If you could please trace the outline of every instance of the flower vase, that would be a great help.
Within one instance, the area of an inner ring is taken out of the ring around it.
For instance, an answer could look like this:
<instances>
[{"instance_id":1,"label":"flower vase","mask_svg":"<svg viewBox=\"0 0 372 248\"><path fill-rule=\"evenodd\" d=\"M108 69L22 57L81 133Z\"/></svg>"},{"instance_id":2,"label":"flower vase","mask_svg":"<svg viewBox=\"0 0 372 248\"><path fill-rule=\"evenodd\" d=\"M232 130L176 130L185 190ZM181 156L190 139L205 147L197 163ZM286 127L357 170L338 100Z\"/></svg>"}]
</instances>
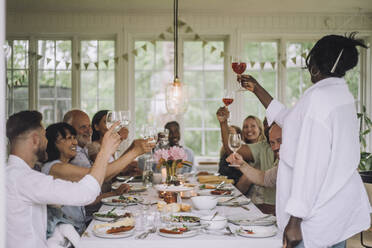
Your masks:
<instances>
[{"instance_id":1,"label":"flower vase","mask_svg":"<svg viewBox=\"0 0 372 248\"><path fill-rule=\"evenodd\" d=\"M177 166L176 165L176 161L169 161L169 163L167 163L166 168L167 175L166 180L166 184L171 185L178 185L178 181L176 175L176 170Z\"/></svg>"}]
</instances>

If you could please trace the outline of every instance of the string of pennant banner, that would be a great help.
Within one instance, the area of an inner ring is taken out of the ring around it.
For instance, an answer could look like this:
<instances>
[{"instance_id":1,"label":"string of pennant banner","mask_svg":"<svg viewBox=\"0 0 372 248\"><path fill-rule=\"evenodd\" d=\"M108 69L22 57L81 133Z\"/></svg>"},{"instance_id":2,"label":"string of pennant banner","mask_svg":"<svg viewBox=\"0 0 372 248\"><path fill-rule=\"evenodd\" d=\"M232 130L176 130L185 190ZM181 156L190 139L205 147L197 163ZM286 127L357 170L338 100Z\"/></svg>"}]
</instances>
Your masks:
<instances>
[{"instance_id":1,"label":"string of pennant banner","mask_svg":"<svg viewBox=\"0 0 372 248\"><path fill-rule=\"evenodd\" d=\"M221 58L225 57L224 51L221 51L194 31L192 27L182 20L178 20L179 29L184 31L184 33L191 34L194 36L193 39L195 41L202 41L202 48L209 47L210 53L217 53ZM128 62L129 58L129 53L125 53L120 56L116 56L110 59L105 59L100 61L78 62L73 64L77 70L83 69L88 70L89 66L92 65L98 70L103 62L106 68L109 68L110 63L118 64L119 59L123 59ZM276 61L248 61L246 62L252 69L257 63L262 71L264 69L266 64L270 65L274 70L278 62ZM174 32L173 27L170 26L163 32L158 35L157 38L150 41L151 45L155 45L157 40L166 40ZM295 56L288 59L284 59L280 61L285 68L288 60L292 61L295 65L302 58L306 59L307 53L305 52L299 56ZM142 51L147 52L148 48L147 44L143 44L143 45L129 52L135 56L138 56L140 50L144 50ZM55 60L55 67L61 64L65 64L65 69L69 69L72 65L71 61L59 60ZM29 56L36 57L37 61L45 57L35 52L29 52ZM23 83L18 80L12 84L16 86L21 86ZM46 57L46 64L48 65L53 59ZM23 82L25 79L25 75L23 74L21 78Z\"/></svg>"}]
</instances>

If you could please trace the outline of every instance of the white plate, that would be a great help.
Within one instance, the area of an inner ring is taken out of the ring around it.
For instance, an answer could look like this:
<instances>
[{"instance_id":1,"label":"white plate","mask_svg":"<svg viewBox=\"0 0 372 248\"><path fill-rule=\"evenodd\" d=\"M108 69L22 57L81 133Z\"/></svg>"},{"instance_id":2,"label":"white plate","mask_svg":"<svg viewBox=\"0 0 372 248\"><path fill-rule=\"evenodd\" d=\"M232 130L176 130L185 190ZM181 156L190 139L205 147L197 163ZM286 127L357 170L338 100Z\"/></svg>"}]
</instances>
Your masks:
<instances>
[{"instance_id":1,"label":"white plate","mask_svg":"<svg viewBox=\"0 0 372 248\"><path fill-rule=\"evenodd\" d=\"M192 226L196 226L200 225L200 221L194 223L186 222L177 222L171 221L171 216L191 216L200 218L201 217L196 214L190 213L173 213L175 214L170 214L167 216L163 216L162 220L165 222L170 223L172 223L172 225L181 225Z\"/></svg>"},{"instance_id":2,"label":"white plate","mask_svg":"<svg viewBox=\"0 0 372 248\"><path fill-rule=\"evenodd\" d=\"M163 184L157 184L159 185L155 185L155 189L159 191L176 192L180 192L193 190L193 188L182 186L167 185Z\"/></svg>"},{"instance_id":3,"label":"white plate","mask_svg":"<svg viewBox=\"0 0 372 248\"><path fill-rule=\"evenodd\" d=\"M276 223L276 217L274 216L269 216L266 218L262 218L247 216L243 216L239 214L235 214L233 215L227 216L229 222L240 226L270 226Z\"/></svg>"},{"instance_id":4,"label":"white plate","mask_svg":"<svg viewBox=\"0 0 372 248\"><path fill-rule=\"evenodd\" d=\"M142 198L138 196L128 195L123 195L126 197L133 197L138 199L138 202L134 203L116 202L112 202L113 199L119 199L119 196L114 196L101 199L101 202L104 204L112 206L126 206L135 205L139 202L143 202L143 198Z\"/></svg>"},{"instance_id":5,"label":"white plate","mask_svg":"<svg viewBox=\"0 0 372 248\"><path fill-rule=\"evenodd\" d=\"M277 228L273 225L269 226L257 226L241 227L237 230L237 234L244 237L255 238L262 238L269 237L273 236L277 234ZM253 231L253 234L249 234L244 231L245 230L249 230Z\"/></svg>"},{"instance_id":6,"label":"white plate","mask_svg":"<svg viewBox=\"0 0 372 248\"><path fill-rule=\"evenodd\" d=\"M116 218L108 217L99 217L95 215L98 214L107 214L110 210L106 211L102 211L93 213L93 218L97 220L106 222L111 221ZM128 212L129 211L117 210L117 209L112 212L118 215L122 215Z\"/></svg>"},{"instance_id":7,"label":"white plate","mask_svg":"<svg viewBox=\"0 0 372 248\"><path fill-rule=\"evenodd\" d=\"M200 230L191 230L187 232L185 232L181 234L175 234L163 233L159 231L159 228L157 232L158 234L158 235L169 238L186 238L196 236Z\"/></svg>"},{"instance_id":8,"label":"white plate","mask_svg":"<svg viewBox=\"0 0 372 248\"><path fill-rule=\"evenodd\" d=\"M133 235L135 231L135 228L129 231L117 233L111 234L107 234L106 231L112 227L101 227L103 228L93 229L92 231L95 236L102 238L115 239L120 238L124 238L129 237Z\"/></svg>"},{"instance_id":9,"label":"white plate","mask_svg":"<svg viewBox=\"0 0 372 248\"><path fill-rule=\"evenodd\" d=\"M222 206L227 206L242 205L246 205L250 203L251 201L251 199L247 198L244 196L238 198L233 200L229 200L233 198L232 196L222 196L218 198L218 201L217 205Z\"/></svg>"}]
</instances>

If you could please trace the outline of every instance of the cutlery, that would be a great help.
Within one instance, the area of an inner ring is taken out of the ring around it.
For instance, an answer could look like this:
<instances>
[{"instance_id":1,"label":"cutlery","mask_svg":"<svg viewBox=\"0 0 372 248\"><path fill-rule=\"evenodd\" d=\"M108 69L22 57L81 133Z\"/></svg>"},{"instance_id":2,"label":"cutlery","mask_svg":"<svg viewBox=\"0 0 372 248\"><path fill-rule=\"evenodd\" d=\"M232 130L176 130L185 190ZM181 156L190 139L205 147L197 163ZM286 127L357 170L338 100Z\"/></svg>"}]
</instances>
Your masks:
<instances>
[{"instance_id":1,"label":"cutlery","mask_svg":"<svg viewBox=\"0 0 372 248\"><path fill-rule=\"evenodd\" d=\"M218 189L222 188L222 187L225 183L225 181L222 181L222 182L218 184L215 188Z\"/></svg>"},{"instance_id":2,"label":"cutlery","mask_svg":"<svg viewBox=\"0 0 372 248\"><path fill-rule=\"evenodd\" d=\"M234 234L229 226L226 226L226 230L229 232L224 234L224 235L231 236L235 236L235 232Z\"/></svg>"},{"instance_id":3,"label":"cutlery","mask_svg":"<svg viewBox=\"0 0 372 248\"><path fill-rule=\"evenodd\" d=\"M215 213L209 221L211 221L218 215L218 211L215 212Z\"/></svg>"},{"instance_id":4,"label":"cutlery","mask_svg":"<svg viewBox=\"0 0 372 248\"><path fill-rule=\"evenodd\" d=\"M131 177L127 179L122 183L127 183L134 179L134 177L132 175Z\"/></svg>"},{"instance_id":5,"label":"cutlery","mask_svg":"<svg viewBox=\"0 0 372 248\"><path fill-rule=\"evenodd\" d=\"M136 239L145 239L150 233L154 233L156 231L156 227L152 227L151 229L147 230L147 231L140 234L141 235L136 236Z\"/></svg>"},{"instance_id":6,"label":"cutlery","mask_svg":"<svg viewBox=\"0 0 372 248\"><path fill-rule=\"evenodd\" d=\"M236 196L235 196L228 200L223 202L224 203L226 203L234 200L238 198L244 194L240 194Z\"/></svg>"},{"instance_id":7,"label":"cutlery","mask_svg":"<svg viewBox=\"0 0 372 248\"><path fill-rule=\"evenodd\" d=\"M259 220L263 220L272 216L274 215L271 214L270 214L256 218L252 220L247 220L250 222L255 222Z\"/></svg>"}]
</instances>

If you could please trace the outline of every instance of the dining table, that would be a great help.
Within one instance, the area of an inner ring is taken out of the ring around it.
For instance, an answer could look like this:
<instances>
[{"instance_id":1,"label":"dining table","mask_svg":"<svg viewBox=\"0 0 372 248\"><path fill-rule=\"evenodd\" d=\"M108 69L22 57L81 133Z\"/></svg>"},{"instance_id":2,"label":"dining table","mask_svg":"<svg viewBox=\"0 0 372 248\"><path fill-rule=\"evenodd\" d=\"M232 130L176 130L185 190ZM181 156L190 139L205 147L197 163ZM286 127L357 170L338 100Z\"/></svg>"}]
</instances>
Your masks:
<instances>
[{"instance_id":1,"label":"dining table","mask_svg":"<svg viewBox=\"0 0 372 248\"><path fill-rule=\"evenodd\" d=\"M115 209L126 211L134 213L136 221L134 234L128 237L122 238L106 238L98 237L93 233L94 226L105 222L93 219L81 237L80 247L83 248L147 248L175 248L180 247L201 248L254 247L273 248L282 247L282 238L279 232L269 237L250 237L237 235L237 230L241 227L229 222L228 225L234 234L229 236L225 229L221 230L210 230L200 229L195 236L184 238L177 238L163 237L157 232L151 233L144 239L138 239L138 235L149 229L159 226L162 222L162 216L164 213L158 210L157 202L161 201L157 190L153 187L148 187L146 191L142 192L137 192L135 196L143 199L142 204L126 206L112 206L103 204L99 211L106 212ZM247 198L249 203L243 206L223 206L217 205L214 209L208 210L199 210L194 207L190 199L181 199L178 196L178 201L182 201L183 204L189 204L192 206L190 215L201 216L210 216L216 213L225 217L238 216L248 219L258 219L266 216ZM196 193L200 190L194 177L195 186L192 190ZM233 196L241 193L232 185L233 189ZM273 228L277 228L274 223ZM243 195L239 197L246 198Z\"/></svg>"}]
</instances>

